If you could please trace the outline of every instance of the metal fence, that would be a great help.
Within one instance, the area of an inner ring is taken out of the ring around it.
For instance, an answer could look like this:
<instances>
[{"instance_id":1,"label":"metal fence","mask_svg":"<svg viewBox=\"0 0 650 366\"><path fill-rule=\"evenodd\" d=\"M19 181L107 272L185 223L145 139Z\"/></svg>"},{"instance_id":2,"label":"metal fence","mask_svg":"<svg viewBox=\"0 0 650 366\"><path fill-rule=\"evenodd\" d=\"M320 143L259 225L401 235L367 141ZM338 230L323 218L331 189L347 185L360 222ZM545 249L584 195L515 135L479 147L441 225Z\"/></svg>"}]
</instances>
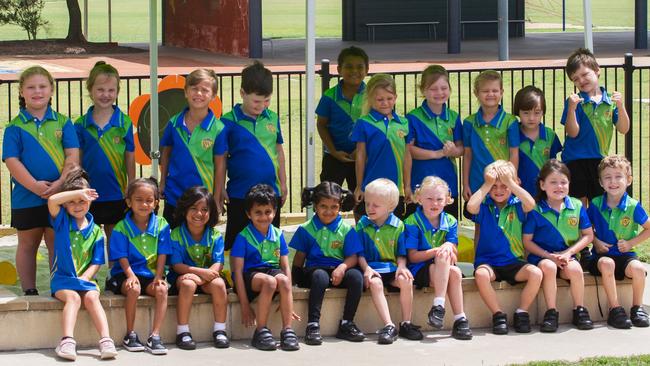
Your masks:
<instances>
[{"instance_id":1,"label":"metal fence","mask_svg":"<svg viewBox=\"0 0 650 366\"><path fill-rule=\"evenodd\" d=\"M616 90L624 92L625 102L631 121L631 131L624 137L618 133L614 138L610 152L624 154L633 162L634 182L632 192L646 207L650 207L650 148L648 138L650 134L648 102L650 98L650 67L635 67L631 55L626 55L625 63L601 65L600 74L601 82L610 92ZM300 212L300 192L307 179L307 174L320 174L321 140L316 138L316 172L306 172L306 123L314 123L314 118L305 116L303 101L305 72L301 70L290 71L274 72L275 90L270 108L280 115L287 165L287 182L290 194L283 212ZM502 75L504 86L504 97L502 103L507 111L511 110L515 93L525 85L534 84L545 92L547 109L545 119L546 125L552 127L563 141L564 127L559 123L565 99L576 90L561 67L519 68L494 68ZM79 78L60 78L56 82L52 104L54 109L69 116L74 120L90 107L90 99L86 96L84 80ZM479 108L472 91L473 80L483 69L449 69L452 92L448 107L458 111L463 118ZM423 99L419 92L419 72L391 72L398 87L398 102L396 106L397 113L404 114L418 106ZM130 102L136 97L149 91L149 76L122 77L118 103L124 111L128 111ZM18 113L18 81L0 81L0 120L8 121ZM239 100L240 74L222 72L219 76L219 96L226 111ZM8 173L3 163L1 170L0 189L1 223L7 223L10 213L10 182ZM330 65L324 60L316 76L321 85L316 92L317 97L338 79L338 75L330 73ZM150 175L150 166L138 166L139 175Z\"/></svg>"}]
</instances>

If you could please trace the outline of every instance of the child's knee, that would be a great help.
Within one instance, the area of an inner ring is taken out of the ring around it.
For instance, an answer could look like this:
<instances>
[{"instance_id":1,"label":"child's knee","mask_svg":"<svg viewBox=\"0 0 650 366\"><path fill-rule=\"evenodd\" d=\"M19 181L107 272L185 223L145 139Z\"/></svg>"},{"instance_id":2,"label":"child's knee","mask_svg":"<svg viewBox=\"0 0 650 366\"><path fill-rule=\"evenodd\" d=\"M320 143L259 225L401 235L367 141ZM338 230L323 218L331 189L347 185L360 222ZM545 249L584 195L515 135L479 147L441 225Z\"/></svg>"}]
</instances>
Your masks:
<instances>
[{"instance_id":1,"label":"child's knee","mask_svg":"<svg viewBox=\"0 0 650 366\"><path fill-rule=\"evenodd\" d=\"M384 288L383 281L380 279L382 278L374 277L370 279L369 284L370 291L374 293L375 292L381 292L383 293Z\"/></svg>"},{"instance_id":2,"label":"child's knee","mask_svg":"<svg viewBox=\"0 0 650 366\"><path fill-rule=\"evenodd\" d=\"M647 274L647 272L644 266L640 261L636 260L629 262L628 268L630 269L631 278L645 278Z\"/></svg>"},{"instance_id":3,"label":"child's knee","mask_svg":"<svg viewBox=\"0 0 650 366\"><path fill-rule=\"evenodd\" d=\"M451 266L449 272L449 281L458 282L460 282L462 279L462 271L456 266Z\"/></svg>"},{"instance_id":4,"label":"child's knee","mask_svg":"<svg viewBox=\"0 0 650 366\"><path fill-rule=\"evenodd\" d=\"M260 278L261 283L260 284L260 292L275 292L277 288L278 284L277 280L274 276L265 275Z\"/></svg>"},{"instance_id":5,"label":"child's knee","mask_svg":"<svg viewBox=\"0 0 650 366\"><path fill-rule=\"evenodd\" d=\"M402 290L405 290L412 289L413 285L413 281L412 279L407 277L407 276L402 275L395 278L397 286L398 287Z\"/></svg>"},{"instance_id":6,"label":"child's knee","mask_svg":"<svg viewBox=\"0 0 650 366\"><path fill-rule=\"evenodd\" d=\"M141 292L141 288L139 284L135 285L134 285L130 288L123 288L122 293L127 297L136 297L140 296Z\"/></svg>"},{"instance_id":7,"label":"child's knee","mask_svg":"<svg viewBox=\"0 0 650 366\"><path fill-rule=\"evenodd\" d=\"M193 293L196 291L197 285L195 281L190 279L184 279L180 281L179 286L179 291L184 291L182 292L188 291Z\"/></svg>"},{"instance_id":8,"label":"child's knee","mask_svg":"<svg viewBox=\"0 0 650 366\"><path fill-rule=\"evenodd\" d=\"M435 263L438 264L447 265L451 265L451 257L448 252L438 251L436 254L435 259Z\"/></svg>"},{"instance_id":9,"label":"child's knee","mask_svg":"<svg viewBox=\"0 0 650 366\"><path fill-rule=\"evenodd\" d=\"M155 286L154 291L154 296L157 298L162 298L167 297L168 293L168 289L167 286L162 286L158 285L160 286Z\"/></svg>"},{"instance_id":10,"label":"child's knee","mask_svg":"<svg viewBox=\"0 0 650 366\"><path fill-rule=\"evenodd\" d=\"M291 291L292 286L291 282L287 276L283 274L279 274L275 278L277 282L277 289L282 292L287 292Z\"/></svg>"},{"instance_id":11,"label":"child's knee","mask_svg":"<svg viewBox=\"0 0 650 366\"><path fill-rule=\"evenodd\" d=\"M542 279L544 275L543 271L538 267L533 265L526 265L523 269L527 275L527 282L540 283L541 283Z\"/></svg>"},{"instance_id":12,"label":"child's knee","mask_svg":"<svg viewBox=\"0 0 650 366\"><path fill-rule=\"evenodd\" d=\"M483 267L478 267L480 268L477 268L474 275L475 275L475 281L478 282L490 282L491 280L491 274L489 270L487 268Z\"/></svg>"},{"instance_id":13,"label":"child's knee","mask_svg":"<svg viewBox=\"0 0 650 366\"><path fill-rule=\"evenodd\" d=\"M224 279L220 277L217 277L209 283L208 282L209 287L214 289L218 291L219 292L225 292L226 290L226 285Z\"/></svg>"},{"instance_id":14,"label":"child's knee","mask_svg":"<svg viewBox=\"0 0 650 366\"><path fill-rule=\"evenodd\" d=\"M598 270L604 275L608 275L612 274L615 270L615 263L613 259L608 257L602 257L598 260L597 264Z\"/></svg>"},{"instance_id":15,"label":"child's knee","mask_svg":"<svg viewBox=\"0 0 650 366\"><path fill-rule=\"evenodd\" d=\"M543 274L543 276L556 276L557 272L557 265L553 262L550 260L542 260L539 264L539 268L540 268Z\"/></svg>"}]
</instances>

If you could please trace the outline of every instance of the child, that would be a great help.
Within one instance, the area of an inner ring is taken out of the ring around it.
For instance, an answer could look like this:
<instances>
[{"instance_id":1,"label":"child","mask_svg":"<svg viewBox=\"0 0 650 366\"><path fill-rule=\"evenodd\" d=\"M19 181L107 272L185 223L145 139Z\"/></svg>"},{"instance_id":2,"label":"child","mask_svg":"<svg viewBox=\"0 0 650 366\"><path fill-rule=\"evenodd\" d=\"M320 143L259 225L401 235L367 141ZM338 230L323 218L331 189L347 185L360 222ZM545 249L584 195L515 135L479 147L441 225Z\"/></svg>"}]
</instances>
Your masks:
<instances>
[{"instance_id":1,"label":"child","mask_svg":"<svg viewBox=\"0 0 650 366\"><path fill-rule=\"evenodd\" d=\"M180 196L187 189L193 186L204 186L211 192L217 192L219 183L215 177L225 171L224 155L226 148L225 143L224 124L214 116L208 104L217 96L218 86L217 76L214 71L206 69L198 69L191 72L187 77L184 90L188 105L183 111L172 117L166 126L161 142L162 152L160 164L161 174L161 191L165 199L163 216L170 224L171 228L178 226L181 222L174 222L175 207Z\"/></svg>"},{"instance_id":2,"label":"child","mask_svg":"<svg viewBox=\"0 0 650 366\"><path fill-rule=\"evenodd\" d=\"M573 178L570 188L569 195L580 199L585 206L595 197L603 194L603 189L599 184L598 165L601 159L608 155L613 132L613 125L620 133L625 134L629 129L629 119L623 101L623 95L617 91L610 95L604 87L599 86L598 80L600 72L599 66L595 57L588 49L579 48L567 60L566 73L575 86L579 90L579 94L571 94L565 102L561 123L565 125L566 135L564 150L562 154L562 160L567 166Z\"/></svg>"},{"instance_id":3,"label":"child","mask_svg":"<svg viewBox=\"0 0 650 366\"><path fill-rule=\"evenodd\" d=\"M300 287L310 288L309 299L308 323L305 333L305 343L319 346L322 342L319 323L322 303L326 288L330 285L347 289L343 316L335 337L355 342L363 341L366 337L357 327L353 321L363 290L363 277L357 266L357 254L363 251L354 227L344 222L339 212L351 210L355 202L352 192L343 190L337 183L324 181L314 188L304 188L302 195L302 207L313 204L315 214L311 219L300 226L292 238L289 246L297 250L293 260L293 272L301 275L293 277Z\"/></svg>"},{"instance_id":4,"label":"child","mask_svg":"<svg viewBox=\"0 0 650 366\"><path fill-rule=\"evenodd\" d=\"M92 203L90 212L93 216L95 224L104 226L106 241L110 243L110 238L114 225L123 218L126 207L124 196L127 184L135 178L135 165L133 127L130 117L122 112L116 103L120 87L120 80L118 71L111 65L99 60L92 69L86 82L86 86L93 104L86 113L75 122L75 126L81 149L81 161L83 169L87 171L90 178L91 187L97 191L99 198Z\"/></svg>"},{"instance_id":5,"label":"child","mask_svg":"<svg viewBox=\"0 0 650 366\"><path fill-rule=\"evenodd\" d=\"M579 329L586 330L593 328L593 324L584 305L584 283L583 270L575 256L593 240L593 232L589 219L583 206L579 200L568 196L570 179L570 174L566 166L555 159L550 159L541 169L538 179L537 207L528 215L523 231L524 246L529 253L528 262L539 267L543 273L542 285L547 307L541 327L541 332L556 332L558 324L558 313L556 309L557 282L556 276L569 281L574 306L572 323Z\"/></svg>"},{"instance_id":6,"label":"child","mask_svg":"<svg viewBox=\"0 0 650 366\"><path fill-rule=\"evenodd\" d=\"M411 190L415 191L416 185L426 177L432 175L442 178L449 186L453 202L443 207L445 211L458 218L458 180L454 158L458 158L463 155L462 126L460 118L457 112L448 108L447 104L451 91L448 72L441 65L430 65L422 73L420 84L420 91L425 98L420 107L413 110L406 116L409 122L410 136L406 137L409 142L408 149L413 159L411 177ZM407 216L416 211L417 203L407 205Z\"/></svg>"},{"instance_id":7,"label":"child","mask_svg":"<svg viewBox=\"0 0 650 366\"><path fill-rule=\"evenodd\" d=\"M247 327L257 324L252 340L252 345L259 350L276 350L276 344L271 332L267 327L267 322L273 297L277 291L280 295L280 310L282 319L281 348L286 351L299 350L298 338L291 325L294 316L291 275L288 257L289 251L281 230L272 225L278 202L273 188L265 184L259 184L252 187L246 195L244 205L247 216L251 221L236 238L231 253L231 268L236 291L240 302L242 322ZM257 312L253 311L250 304L258 295Z\"/></svg>"},{"instance_id":8,"label":"child","mask_svg":"<svg viewBox=\"0 0 650 366\"><path fill-rule=\"evenodd\" d=\"M518 124L520 141L519 150L519 160L518 175L521 181L521 185L532 197L537 194L536 180L540 170L546 161L554 157L562 150L562 146L555 132L550 127L545 127L542 120L546 112L545 98L542 90L532 85L528 85L517 92L514 100L513 113L521 119Z\"/></svg>"},{"instance_id":9,"label":"child","mask_svg":"<svg viewBox=\"0 0 650 366\"><path fill-rule=\"evenodd\" d=\"M287 197L287 192L284 151L282 147L283 141L278 114L268 109L273 91L273 75L260 61L256 61L243 70L240 94L243 102L234 106L233 110L223 116L222 120L226 126L227 151L222 155L227 157L228 186L224 192L225 177L225 172L219 171L218 181L221 187L216 194L217 203L221 208L224 202L228 203L227 212L228 218L226 228L225 247L228 251L232 246L236 236L249 224L244 203L246 194L252 186L262 183L272 186L276 194L277 203L273 223L276 228L281 224L279 211Z\"/></svg>"},{"instance_id":10,"label":"child","mask_svg":"<svg viewBox=\"0 0 650 366\"><path fill-rule=\"evenodd\" d=\"M124 218L115 227L111 238L109 259L114 262L106 288L116 294L125 295L126 334L123 340L123 347L132 352L147 350L153 354L160 355L167 353L159 334L167 306L167 284L164 279L166 257L172 253L170 241L170 229L164 218L156 216L154 212L157 208L159 201L158 185L154 179L140 178L128 183L126 194L126 203L129 209ZM142 293L155 297L155 306L152 329L145 346L143 346L134 330L137 300Z\"/></svg>"},{"instance_id":11,"label":"child","mask_svg":"<svg viewBox=\"0 0 650 366\"><path fill-rule=\"evenodd\" d=\"M521 241L522 229L526 213L530 212L535 206L535 201L517 182L516 169L512 163L502 160L498 160L486 166L482 186L473 194L467 204L467 211L473 215L473 219L481 228L476 248L475 259L475 280L481 297L493 315L493 326L492 330L494 334L508 334L507 315L503 313L496 297L496 293L491 284L492 281L506 281L512 285L521 282L527 282L520 296L520 303L514 314L514 327L517 332L526 333L531 331L528 309L535 299L542 280L542 270L525 262L523 245Z\"/></svg>"},{"instance_id":12,"label":"child","mask_svg":"<svg viewBox=\"0 0 650 366\"><path fill-rule=\"evenodd\" d=\"M356 157L355 161L356 177L359 184L354 191L355 199L359 202L357 214L364 215L363 193L367 184L372 181L379 178L387 178L396 184L399 190L399 201L393 209L396 216L401 218L405 212L404 202L410 202L411 190L411 158L410 153L406 146L406 138L409 132L408 120L393 110L397 98L395 82L391 76L386 74L377 74L372 77L368 83L367 90L367 106L369 113L357 121L350 138L356 143Z\"/></svg>"},{"instance_id":13,"label":"child","mask_svg":"<svg viewBox=\"0 0 650 366\"><path fill-rule=\"evenodd\" d=\"M457 339L468 340L472 338L472 333L463 309L462 274L459 268L455 264L457 260L458 230L457 220L450 214L444 211L445 207L453 200L450 195L449 187L443 179L433 176L427 176L415 192L415 200L419 205L414 213L405 220L406 236L405 243L408 253L409 269L414 275L414 282L417 288L432 287L435 292L433 304L428 314L428 324L437 329L442 329L445 312L445 295L449 294L452 309L454 313L454 322L452 330L452 336Z\"/></svg>"},{"instance_id":14,"label":"child","mask_svg":"<svg viewBox=\"0 0 650 366\"><path fill-rule=\"evenodd\" d=\"M44 237L51 263L53 254L54 233L51 228L46 200L54 193L58 192L70 169L79 163L79 145L72 122L65 116L52 110L50 105L54 86L54 80L48 71L38 65L24 70L20 75L19 88L20 112L7 126L4 131L2 159L6 164L12 178L13 188L11 192L11 226L17 229L18 243L16 253L16 265L24 295L39 295L36 286L36 257L40 242Z\"/></svg>"},{"instance_id":15,"label":"child","mask_svg":"<svg viewBox=\"0 0 650 366\"><path fill-rule=\"evenodd\" d=\"M182 349L191 350L196 348L196 344L192 338L189 327L189 317L193 299L193 295L197 292L203 292L211 295L214 318L213 333L213 343L216 348L229 348L229 342L226 332L227 301L226 284L221 276L224 260L224 247L222 235L214 228L218 220L218 213L213 196L205 187L195 186L186 190L177 202L175 216L180 225L171 231L172 254L169 261L172 268L169 273L168 279L172 286L170 292L178 294L177 315L177 332L176 345Z\"/></svg>"},{"instance_id":16,"label":"child","mask_svg":"<svg viewBox=\"0 0 650 366\"><path fill-rule=\"evenodd\" d=\"M64 303L62 318L63 336L55 351L60 358L71 360L76 360L76 343L72 335L82 301L100 335L99 346L101 359L115 358L117 354L114 343L110 337L107 319L99 299L99 289L94 281L94 277L105 260L104 251L104 239L98 226L94 224L92 215L88 213L92 201L98 197L96 191L89 186L86 174L80 168L69 172L62 187L62 192L52 195L48 200L48 207L55 233L53 264L51 275L51 292L53 296Z\"/></svg>"},{"instance_id":17,"label":"child","mask_svg":"<svg viewBox=\"0 0 650 366\"><path fill-rule=\"evenodd\" d=\"M323 143L323 152L322 169L320 177L322 182L329 181L342 185L345 180L350 191L354 191L357 185L355 174L354 155L355 143L349 139L355 123L361 117L366 95L364 79L367 75L369 67L369 58L362 48L351 46L339 52L337 64L337 71L341 78L337 85L324 92L316 109L317 118L317 129Z\"/></svg>"},{"instance_id":18,"label":"child","mask_svg":"<svg viewBox=\"0 0 650 366\"><path fill-rule=\"evenodd\" d=\"M465 119L463 125L464 160L463 165L463 198L467 201L483 184L484 169L491 163L497 160L511 161L517 170L518 164L519 134L516 117L504 111L500 103L503 96L503 82L500 74L493 70L487 70L480 73L474 81L474 94L477 98L480 105L479 110Z\"/></svg>"},{"instance_id":19,"label":"child","mask_svg":"<svg viewBox=\"0 0 650 366\"><path fill-rule=\"evenodd\" d=\"M626 189L632 182L631 164L625 157L618 155L605 157L598 166L600 182L606 193L593 199L587 210L588 216L594 227L595 237L593 241L594 251L591 260L590 271L594 276L603 276L603 286L605 290L610 308L607 321L609 325L618 328L629 328L632 324L637 327L649 327L648 315L642 305L646 274L645 266L638 260L634 247L650 238L650 221L640 202L627 195ZM632 278L632 307L630 311L631 322L627 317L624 309L618 301L615 279L620 281L626 277Z\"/></svg>"},{"instance_id":20,"label":"child","mask_svg":"<svg viewBox=\"0 0 650 366\"><path fill-rule=\"evenodd\" d=\"M398 290L400 294L400 301L402 316L402 320L400 324L399 335L410 340L419 340L424 338L418 326L411 323L413 300L413 277L407 266L404 227L404 223L392 213L399 201L399 191L394 182L388 179L380 178L367 184L365 194L365 204L366 214L359 221L356 228L363 246L363 251L358 259L360 267L363 273L365 287L370 289L373 303L381 320L386 325L379 331L378 344L391 344L397 339L398 333L390 315L387 301L384 292L384 285L390 290Z\"/></svg>"}]
</instances>

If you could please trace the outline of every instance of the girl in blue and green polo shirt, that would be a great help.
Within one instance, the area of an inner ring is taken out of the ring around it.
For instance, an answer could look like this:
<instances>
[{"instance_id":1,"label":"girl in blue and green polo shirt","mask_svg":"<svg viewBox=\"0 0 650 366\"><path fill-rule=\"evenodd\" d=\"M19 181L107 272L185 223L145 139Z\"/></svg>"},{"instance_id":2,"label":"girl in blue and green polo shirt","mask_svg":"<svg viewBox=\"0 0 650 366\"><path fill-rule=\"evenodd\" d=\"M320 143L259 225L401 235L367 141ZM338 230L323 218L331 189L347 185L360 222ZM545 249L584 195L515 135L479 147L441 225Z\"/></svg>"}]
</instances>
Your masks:
<instances>
[{"instance_id":1,"label":"girl in blue and green polo shirt","mask_svg":"<svg viewBox=\"0 0 650 366\"><path fill-rule=\"evenodd\" d=\"M343 318L340 323L336 337L355 342L361 341L366 337L356 326L353 321L363 289L363 277L357 266L357 256L363 249L354 227L344 221L339 212L351 210L355 203L353 193L342 189L337 183L325 181L313 188L304 188L302 195L302 208L313 204L315 214L311 219L301 225L293 236L289 246L297 250L293 262L294 281L301 287L310 288L308 318L308 322L305 334L305 343L319 346L322 342L319 323L323 298L326 290L330 285L347 289Z\"/></svg>"}]
</instances>

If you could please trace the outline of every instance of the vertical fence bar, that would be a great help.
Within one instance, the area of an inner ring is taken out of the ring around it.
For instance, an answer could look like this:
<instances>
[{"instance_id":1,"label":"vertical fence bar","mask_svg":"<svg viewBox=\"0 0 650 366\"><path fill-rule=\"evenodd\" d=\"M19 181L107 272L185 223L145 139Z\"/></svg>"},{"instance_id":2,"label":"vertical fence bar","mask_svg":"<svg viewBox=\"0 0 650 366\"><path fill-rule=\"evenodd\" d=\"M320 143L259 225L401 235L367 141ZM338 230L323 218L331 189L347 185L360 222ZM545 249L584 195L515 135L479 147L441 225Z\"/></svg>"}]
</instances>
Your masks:
<instances>
[{"instance_id":1,"label":"vertical fence bar","mask_svg":"<svg viewBox=\"0 0 650 366\"><path fill-rule=\"evenodd\" d=\"M320 77L321 75L321 91L324 92L329 88L330 81L331 77L330 70L330 60L328 59L322 59L321 62Z\"/></svg>"},{"instance_id":2,"label":"vertical fence bar","mask_svg":"<svg viewBox=\"0 0 650 366\"><path fill-rule=\"evenodd\" d=\"M626 53L625 56L624 66L623 66L625 74L625 107L629 116L633 116L633 71L634 73L633 56L631 53ZM629 130L625 136L625 157L631 162L633 162L633 123L630 124ZM633 193L633 182L628 188L629 195Z\"/></svg>"}]
</instances>

